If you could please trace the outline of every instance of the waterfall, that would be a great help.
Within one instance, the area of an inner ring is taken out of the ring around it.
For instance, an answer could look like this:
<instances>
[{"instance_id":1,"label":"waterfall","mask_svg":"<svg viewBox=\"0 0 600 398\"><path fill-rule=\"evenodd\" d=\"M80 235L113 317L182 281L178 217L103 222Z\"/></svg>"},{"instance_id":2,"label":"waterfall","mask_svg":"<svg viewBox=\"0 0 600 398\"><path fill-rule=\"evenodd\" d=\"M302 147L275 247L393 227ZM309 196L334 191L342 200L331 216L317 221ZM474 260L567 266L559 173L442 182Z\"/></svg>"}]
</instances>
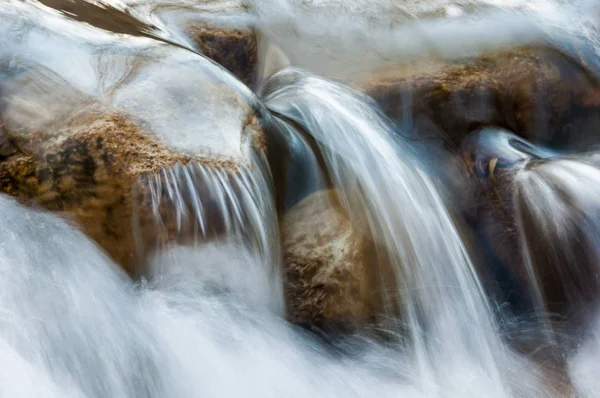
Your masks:
<instances>
[{"instance_id":1,"label":"waterfall","mask_svg":"<svg viewBox=\"0 0 600 398\"><path fill-rule=\"evenodd\" d=\"M283 298L281 290L281 256L278 241L277 217L275 212L271 178L264 155L254 154L250 165L206 165L192 161L185 165L179 163L172 167L163 169L156 174L142 176L137 186L140 203L149 202L144 208L151 208L151 214L145 215L135 212L134 226L138 243L138 250L143 257L147 251L157 251L159 256L168 256L174 245L180 244L185 246L196 247L211 242L245 248L247 254L255 258L248 265L264 268L263 272L246 269L228 269L237 275L221 275L222 279L239 278L238 289L245 289L241 297L247 300L257 299L257 303L281 315L283 310ZM204 268L203 271L208 277L212 272L218 285L218 276L226 267ZM156 266L148 270L151 278L166 272ZM166 266L167 261L158 262ZM254 293L250 295L248 289Z\"/></svg>"},{"instance_id":2,"label":"waterfall","mask_svg":"<svg viewBox=\"0 0 600 398\"><path fill-rule=\"evenodd\" d=\"M575 329L583 342L559 341L565 337L561 334L549 337L569 348L574 347L574 353L569 353L568 366L574 385L581 396L590 397L595 395L595 382L590 373L593 366L590 361L598 354L597 315L599 309L597 303L600 263L598 235L600 226L598 217L600 206L596 196L600 190L600 173L597 155L593 152L578 156L566 155L532 163L518 173L515 179L515 199L520 235L524 243L523 248L527 277L537 304L538 317L543 319L548 330L565 328L572 334Z\"/></svg>"},{"instance_id":3,"label":"waterfall","mask_svg":"<svg viewBox=\"0 0 600 398\"><path fill-rule=\"evenodd\" d=\"M327 161L329 171L335 185L342 193L343 206L369 229L377 246L384 248L377 256L378 268L391 267L396 291L384 298L393 317L395 307L406 317L406 328L411 338L411 351L418 377L423 383L422 387L427 395L436 396L462 387L458 385L443 385L448 368L472 366L478 377L493 385L494 394L505 396L511 392L502 373L514 359L512 366L526 366L508 353L498 338L498 331L492 319L492 312L467 250L432 180L416 158L409 145L393 132L390 125L365 96L339 84L296 70L286 70L275 76L263 98L269 108L303 126L317 141ZM428 380L437 381L429 385Z\"/></svg>"},{"instance_id":4,"label":"waterfall","mask_svg":"<svg viewBox=\"0 0 600 398\"><path fill-rule=\"evenodd\" d=\"M595 144L600 117L597 0L576 0L569 5L557 0L67 0L3 0L0 9L0 397L84 398L307 397L508 398L598 396L600 223L600 159ZM453 111L465 117L454 124Z\"/></svg>"}]
</instances>

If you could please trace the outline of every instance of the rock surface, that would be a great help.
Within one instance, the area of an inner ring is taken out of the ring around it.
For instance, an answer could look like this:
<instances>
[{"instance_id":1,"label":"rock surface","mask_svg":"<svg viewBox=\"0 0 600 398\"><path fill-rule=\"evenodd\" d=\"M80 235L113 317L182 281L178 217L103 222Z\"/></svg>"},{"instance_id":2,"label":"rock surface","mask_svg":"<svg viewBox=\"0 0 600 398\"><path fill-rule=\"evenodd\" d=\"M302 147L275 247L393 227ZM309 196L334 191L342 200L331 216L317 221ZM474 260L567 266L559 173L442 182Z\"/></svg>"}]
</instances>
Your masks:
<instances>
[{"instance_id":1,"label":"rock surface","mask_svg":"<svg viewBox=\"0 0 600 398\"><path fill-rule=\"evenodd\" d=\"M285 287L288 317L292 322L309 327L316 327L328 332L349 332L365 326L371 314L375 292L368 264L367 243L361 230L351 222L339 204L335 190L316 192L299 203L283 217L282 228L285 269Z\"/></svg>"},{"instance_id":2,"label":"rock surface","mask_svg":"<svg viewBox=\"0 0 600 398\"><path fill-rule=\"evenodd\" d=\"M600 280L598 273L599 256L597 246L597 238L600 228L600 223L597 216L600 208L592 197L600 188L600 156L591 153L572 156L563 156L545 160L532 160L517 174L514 186L516 213L528 259L546 307L551 312L579 322L585 319L585 312L590 304L596 302L599 296Z\"/></svg>"},{"instance_id":3,"label":"rock surface","mask_svg":"<svg viewBox=\"0 0 600 398\"><path fill-rule=\"evenodd\" d=\"M151 251L159 233L163 233L162 242L175 239L179 233L173 225L166 225L163 231L156 230L150 204L142 199L149 197L148 186L140 185L140 176L155 174L176 164L202 160L175 150L159 140L122 112L97 111L86 109L75 115L60 129L47 134L42 131L29 133L25 136L10 138L11 152L0 161L0 191L17 197L22 201L41 206L49 210L63 213L78 222L86 233L99 243L114 259L132 273L139 264L137 244ZM164 219L175 220L168 214L177 211L174 207L160 209ZM138 229L140 242L135 241L134 228ZM134 209L137 213L136 220L132 218ZM153 194L167 195L166 191Z\"/></svg>"},{"instance_id":4,"label":"rock surface","mask_svg":"<svg viewBox=\"0 0 600 398\"><path fill-rule=\"evenodd\" d=\"M520 145L514 144L515 138L507 137L502 144L487 148L479 141L467 139L461 148L467 171L476 183L475 195L472 199L472 223L481 239L480 243L486 252L486 265L496 267L495 281L502 282L498 276L498 267L508 271L517 279L501 287L511 295L526 294L530 306L544 305L547 311L564 319L570 319L597 297L598 281L596 270L598 260L594 240L598 224L593 215L596 211L593 202L581 195L586 190L594 190L595 184L592 180L600 175L600 158L593 153L554 157L540 149L526 143ZM499 136L500 132L496 132L496 145L500 142Z\"/></svg>"},{"instance_id":5,"label":"rock surface","mask_svg":"<svg viewBox=\"0 0 600 398\"><path fill-rule=\"evenodd\" d=\"M119 8L108 1L91 2L84 0L41 0L44 5L61 11L66 16L112 32L154 38L190 48L203 54L228 70L248 86L253 86L257 79L257 38L255 29L252 23L252 18L245 7L237 1L204 1L189 3L184 1L172 3L167 1L125 1L126 7Z\"/></svg>"},{"instance_id":6,"label":"rock surface","mask_svg":"<svg viewBox=\"0 0 600 398\"><path fill-rule=\"evenodd\" d=\"M232 168L250 164L253 152L266 150L260 122L252 109L252 93L230 74L194 53L143 38L119 36L85 25L28 4L15 4L14 8L0 8L0 44L5 51L0 56L11 61L0 81L0 115L2 136L0 143L0 191L17 197L22 201L64 214L73 219L117 261L132 274L136 272L142 255L136 251L135 227L139 227L143 246L153 249L143 236L152 236L157 231L143 232L152 225L153 213L140 201L149 187L139 183L141 177L167 170L179 163L195 162ZM66 63L60 52L44 52L45 47L61 49L74 56ZM164 189L153 194L168 195L174 194ZM140 215L134 224L133 213L135 208ZM72 63L78 64L77 73L73 73ZM167 211L178 211L174 205ZM44 40L33 40L43 35Z\"/></svg>"},{"instance_id":7,"label":"rock surface","mask_svg":"<svg viewBox=\"0 0 600 398\"><path fill-rule=\"evenodd\" d=\"M454 148L472 131L484 126L493 125L509 129L527 139L544 144L552 144L561 139L565 129L571 128L574 107L584 106L594 101L597 84L590 80L585 68L575 64L571 59L558 51L544 48L529 47L486 54L476 58L450 62L420 61L373 72L367 77L356 79L355 83L364 89L379 103L387 115L395 121L407 123L418 130L417 137L423 139L437 138Z\"/></svg>"},{"instance_id":8,"label":"rock surface","mask_svg":"<svg viewBox=\"0 0 600 398\"><path fill-rule=\"evenodd\" d=\"M227 69L249 87L253 87L257 81L257 69L258 47L256 34L253 28L235 28L223 26L215 26L207 23L205 24L192 24L189 28L189 33L196 43L202 53Z\"/></svg>"},{"instance_id":9,"label":"rock surface","mask_svg":"<svg viewBox=\"0 0 600 398\"><path fill-rule=\"evenodd\" d=\"M112 257L129 271L133 271L132 257L136 254L132 230L132 206L131 189L139 174L152 172L184 159L151 137L124 115L119 113L97 113L91 112L80 118L76 115L63 130L53 131L50 137L42 132L12 140L17 152L0 162L0 184L2 191L18 198L22 201L38 205L52 211L64 213L78 222L86 233L100 244Z\"/></svg>"}]
</instances>

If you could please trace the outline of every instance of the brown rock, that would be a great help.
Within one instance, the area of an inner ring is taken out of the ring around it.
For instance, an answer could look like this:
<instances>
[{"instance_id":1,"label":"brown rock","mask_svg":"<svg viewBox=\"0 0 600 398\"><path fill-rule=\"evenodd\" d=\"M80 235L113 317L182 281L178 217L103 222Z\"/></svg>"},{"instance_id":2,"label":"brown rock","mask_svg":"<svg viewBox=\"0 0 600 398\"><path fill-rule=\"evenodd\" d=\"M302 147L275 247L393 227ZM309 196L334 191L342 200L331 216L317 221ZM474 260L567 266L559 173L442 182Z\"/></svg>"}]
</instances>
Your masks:
<instances>
[{"instance_id":1,"label":"brown rock","mask_svg":"<svg viewBox=\"0 0 600 398\"><path fill-rule=\"evenodd\" d=\"M171 222L162 230L157 230L154 225L153 214L144 198L148 198L147 187L139 184L140 176L155 174L164 168L170 168L176 164L201 160L174 150L151 135L123 113L85 109L71 118L62 129L46 134L42 131L32 132L14 139L16 152L6 157L0 164L0 191L17 197L22 201L41 206L49 210L62 213L73 219L119 263L130 273L134 273L145 255L152 251L157 239L164 241L176 239L183 231L176 231ZM135 242L133 213L134 209L140 215L136 219L140 242ZM173 219L174 207L161 209L164 219ZM141 244L145 250L142 254L136 250L136 246ZM247 130L257 126L248 125Z\"/></svg>"},{"instance_id":2,"label":"brown rock","mask_svg":"<svg viewBox=\"0 0 600 398\"><path fill-rule=\"evenodd\" d=\"M131 187L140 174L152 172L184 159L144 133L142 129L122 114L116 113L96 113L93 122L77 121L77 117L61 131L54 132L63 139L53 139L41 133L17 140L18 152L8 157L0 163L0 190L27 202L37 204L49 210L64 213L78 222L86 233L94 239L118 262L131 272L134 266L132 259L135 254L131 216L132 208Z\"/></svg>"},{"instance_id":3,"label":"brown rock","mask_svg":"<svg viewBox=\"0 0 600 398\"><path fill-rule=\"evenodd\" d=\"M572 106L594 103L597 90L587 75L584 67L574 66L572 60L557 51L544 48L520 48L481 56L477 58L448 62L421 61L376 71L364 78L357 79L356 83L375 99L392 120L401 121L410 117L418 132L418 139L435 138L443 140L451 147L458 145L464 137L477 128L488 125L495 125L509 129L521 136L536 142L550 144L559 137L570 122Z\"/></svg>"},{"instance_id":4,"label":"brown rock","mask_svg":"<svg viewBox=\"0 0 600 398\"><path fill-rule=\"evenodd\" d=\"M156 18L160 19L164 29L168 30L167 35L162 35L167 39L199 52L222 66L248 86L253 87L257 82L258 67L257 63L258 53L257 33L254 24L254 17L245 5L236 0L200 0L192 5L179 3L160 3L149 11L141 11L149 6L143 2L136 6L139 15L145 20L151 21Z\"/></svg>"},{"instance_id":5,"label":"brown rock","mask_svg":"<svg viewBox=\"0 0 600 398\"><path fill-rule=\"evenodd\" d=\"M487 264L497 261L512 272L526 289L526 293L533 305L544 305L543 309L553 315L571 318L597 298L598 286L597 268L598 260L595 239L597 224L594 218L598 210L590 206L594 199L579 196L584 186L580 185L578 190L572 188L578 184L590 185L585 179L585 174L578 175L579 167L586 172L600 176L600 157L591 153L565 157L555 157L544 159L536 157L536 149L525 153L522 146L515 145L512 150L505 146L498 146L496 152L463 144L462 149L467 171L476 182L475 196L472 200L474 224L488 252ZM464 144L475 142L470 139Z\"/></svg>"},{"instance_id":6,"label":"brown rock","mask_svg":"<svg viewBox=\"0 0 600 398\"><path fill-rule=\"evenodd\" d=\"M143 205L149 187L140 183L144 178L182 163L195 162L234 169L240 165L249 166L254 153L265 151L263 130L251 105L252 95L232 76L204 58L186 50L131 36L120 36L71 20L40 5L24 3L17 12L9 7L0 8L1 42L11 43L1 81L0 106L1 133L0 142L0 191L17 197L21 200L71 217L117 261L132 274L143 262L144 256L153 250L156 240L148 238L164 232L166 240L176 238L169 224L164 231L151 230L153 213ZM77 73L73 73L73 62L64 59L64 54L76 54ZM47 52L40 56L46 46L62 48L60 52ZM48 40L28 40L29 35L37 35ZM177 212L177 207L173 205L162 212ZM170 195L160 190L157 195ZM134 209L141 217L134 217Z\"/></svg>"},{"instance_id":7,"label":"brown rock","mask_svg":"<svg viewBox=\"0 0 600 398\"><path fill-rule=\"evenodd\" d=\"M290 321L305 326L315 326L329 332L345 332L352 331L364 326L368 322L373 305L372 296L376 295L367 259L366 241L362 231L350 221L348 216L338 202L336 191L330 190L317 192L303 200L284 216L282 228L285 269L285 291L287 303L287 311Z\"/></svg>"},{"instance_id":8,"label":"brown rock","mask_svg":"<svg viewBox=\"0 0 600 398\"><path fill-rule=\"evenodd\" d=\"M256 83L257 75L257 39L255 31L251 28L241 28L221 27L208 24L192 24L188 29L190 35L194 40L203 54L224 67L244 83L251 87Z\"/></svg>"}]
</instances>

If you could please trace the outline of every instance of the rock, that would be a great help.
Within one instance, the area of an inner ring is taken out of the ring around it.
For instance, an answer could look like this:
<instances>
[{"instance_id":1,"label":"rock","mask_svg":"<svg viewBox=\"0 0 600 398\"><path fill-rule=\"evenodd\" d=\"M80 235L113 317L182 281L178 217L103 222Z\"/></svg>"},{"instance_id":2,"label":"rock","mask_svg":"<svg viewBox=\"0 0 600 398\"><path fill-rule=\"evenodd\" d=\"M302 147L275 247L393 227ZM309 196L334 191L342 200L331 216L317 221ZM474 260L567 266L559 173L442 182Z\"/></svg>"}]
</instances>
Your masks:
<instances>
[{"instance_id":1,"label":"rock","mask_svg":"<svg viewBox=\"0 0 600 398\"><path fill-rule=\"evenodd\" d=\"M564 130L572 127L573 117L580 107L593 101L598 81L590 77L584 66L578 65L569 57L559 51L545 48L526 47L483 55L477 58L447 62L419 61L373 72L366 77L356 79L355 83L361 87L378 102L388 116L396 122L402 122L417 130L417 139L441 139L454 149L466 135L478 128L490 125L506 128L527 139L541 144L553 145L564 138Z\"/></svg>"},{"instance_id":2,"label":"rock","mask_svg":"<svg viewBox=\"0 0 600 398\"><path fill-rule=\"evenodd\" d=\"M144 2L129 1L130 5L140 20L157 24L160 31L156 31L156 35L165 39L201 53L227 69L245 84L252 87L257 83L258 65L258 43L254 17L242 2L235 0L205 0L194 2L179 1L179 2L160 1Z\"/></svg>"},{"instance_id":3,"label":"rock","mask_svg":"<svg viewBox=\"0 0 600 398\"><path fill-rule=\"evenodd\" d=\"M511 310L527 312L531 310L531 304L524 286L526 280L524 273L523 247L516 223L512 186L516 173L530 160L536 156L522 150L526 143L524 140L505 130L497 128L487 128L476 132L464 139L459 151L463 162L464 171L472 185L466 191L472 196L463 195L461 206L467 219L467 223L473 228L476 241L486 267L485 272L496 288L491 290L498 296L498 301L511 303ZM521 147L513 143L524 143Z\"/></svg>"},{"instance_id":4,"label":"rock","mask_svg":"<svg viewBox=\"0 0 600 398\"><path fill-rule=\"evenodd\" d=\"M127 7L120 9L104 1L91 2L84 0L41 0L44 5L61 11L66 16L111 32L152 38L176 44L199 52L227 69L248 86L253 86L257 80L257 60L258 48L256 32L252 22L252 18L245 7L236 1L202 1L195 4L183 2L172 3L159 1L138 3L134 1L126 1Z\"/></svg>"},{"instance_id":5,"label":"rock","mask_svg":"<svg viewBox=\"0 0 600 398\"><path fill-rule=\"evenodd\" d=\"M367 243L362 231L350 221L348 216L338 203L337 194L332 190L316 192L299 203L283 217L282 229L285 271L285 290L288 317L291 322L308 327L316 327L327 332L350 332L365 326L370 318L374 304L373 297L376 293L367 259Z\"/></svg>"},{"instance_id":6,"label":"rock","mask_svg":"<svg viewBox=\"0 0 600 398\"><path fill-rule=\"evenodd\" d=\"M533 309L542 310L569 320L597 298L598 284L597 269L598 259L594 235L599 226L594 217L598 210L591 193L597 184L594 179L600 177L600 157L590 153L573 156L561 156L530 144L516 137L497 131L489 131L486 140L480 134L465 140L461 149L468 172L477 182L473 201L472 224L480 238L480 245L486 256L486 261L506 296L520 296L521 311L528 313ZM504 282L499 276L503 274Z\"/></svg>"},{"instance_id":7,"label":"rock","mask_svg":"<svg viewBox=\"0 0 600 398\"><path fill-rule=\"evenodd\" d=\"M61 131L52 132L60 139L45 136L42 132L31 140L17 140L18 152L0 163L0 185L3 192L17 197L22 201L36 204L52 211L65 213L79 223L85 232L96 241L119 263L129 271L133 271L132 257L136 255L132 227L132 207L131 189L140 174L152 172L182 160L183 156L175 154L156 140L147 136L142 129L121 113L89 113L80 120L75 116L68 127Z\"/></svg>"},{"instance_id":8,"label":"rock","mask_svg":"<svg viewBox=\"0 0 600 398\"><path fill-rule=\"evenodd\" d=\"M189 27L190 36L194 39L203 54L224 67L232 73L248 86L253 87L256 82L257 76L257 43L256 34L253 29L247 28L232 28L215 26L210 24L196 24Z\"/></svg>"},{"instance_id":9,"label":"rock","mask_svg":"<svg viewBox=\"0 0 600 398\"><path fill-rule=\"evenodd\" d=\"M172 221L161 230L156 230L150 205L145 199L149 198L148 186L139 183L141 176L155 174L164 169L168 169L179 163L203 161L175 150L151 135L122 112L96 112L84 109L83 114L76 114L63 129L52 132L52 138L40 131L29 135L30 139L19 138L15 140L16 151L0 162L0 191L17 197L22 201L38 205L52 211L64 213L78 222L86 233L95 240L120 264L132 274L139 265L142 255L150 253L158 238L163 242L174 240L180 231L175 230L172 213L176 212L175 207L161 208L161 216ZM136 220L140 241L135 242L133 213L134 208L139 215ZM143 253L137 253L136 244L146 249ZM158 192L160 196L168 192Z\"/></svg>"},{"instance_id":10,"label":"rock","mask_svg":"<svg viewBox=\"0 0 600 398\"><path fill-rule=\"evenodd\" d=\"M233 169L240 166L251 167L254 154L266 151L261 123L253 109L253 95L239 81L204 58L190 52L143 38L118 36L75 22L32 5L15 3L15 8L0 8L0 44L11 58L8 74L1 80L0 117L3 126L0 141L0 191L16 197L21 201L64 214L73 219L119 263L132 274L138 272L146 255L151 254L155 240L148 238L163 233L166 240L175 239L176 232L167 224L164 231L151 230L153 213L144 200L148 195L147 176L167 171L176 165L192 162ZM65 53L74 54L73 61L65 62L60 52L44 52L44 47L61 48ZM44 40L26 40L35 35L44 36ZM153 195L174 195L164 189ZM79 66L76 74L71 67L74 59ZM178 208L174 205L163 212L177 212ZM140 216L134 219L134 209Z\"/></svg>"}]
</instances>

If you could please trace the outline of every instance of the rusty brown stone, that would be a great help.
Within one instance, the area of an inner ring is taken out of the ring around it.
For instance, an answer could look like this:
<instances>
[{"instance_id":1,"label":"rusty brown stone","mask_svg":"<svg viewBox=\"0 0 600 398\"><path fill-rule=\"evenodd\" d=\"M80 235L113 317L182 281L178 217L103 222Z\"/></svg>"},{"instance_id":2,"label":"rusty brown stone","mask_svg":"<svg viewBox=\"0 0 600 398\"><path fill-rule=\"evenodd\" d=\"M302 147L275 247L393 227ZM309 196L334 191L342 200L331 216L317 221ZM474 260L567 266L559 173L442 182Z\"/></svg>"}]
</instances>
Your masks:
<instances>
[{"instance_id":1,"label":"rusty brown stone","mask_svg":"<svg viewBox=\"0 0 600 398\"><path fill-rule=\"evenodd\" d=\"M112 257L131 274L135 273L145 253L137 253L132 214L134 210L143 215L139 227L142 236L148 236L145 247L151 246L147 242L155 242L158 230L151 228L153 215L146 203L139 202L140 188L139 180L141 176L154 174L163 168L168 168L178 163L184 164L191 160L199 161L170 148L130 117L118 111L92 107L87 107L73 115L60 127L47 131L30 131L25 134L16 134L10 137L10 141L17 149L0 162L0 191L16 197L22 201L63 214L72 219ZM248 118L245 134L251 137L252 142L260 145L263 138L258 138L260 126L254 116ZM228 167L225 161L220 167ZM173 212L172 208L164 210Z\"/></svg>"},{"instance_id":2,"label":"rusty brown stone","mask_svg":"<svg viewBox=\"0 0 600 398\"><path fill-rule=\"evenodd\" d=\"M577 69L569 59L559 52L544 48L526 47L487 54L474 58L448 62L418 61L376 71L354 82L376 100L391 119L398 122L410 116L418 130L420 138L437 138L445 140L452 147L459 145L462 139L472 131L485 125L495 125L509 129L523 137L539 143L551 143L569 123L569 112L572 105L587 105L596 103L597 91L588 78L584 69Z\"/></svg>"},{"instance_id":3,"label":"rusty brown stone","mask_svg":"<svg viewBox=\"0 0 600 398\"><path fill-rule=\"evenodd\" d=\"M94 122L88 123L89 114L84 118L75 117L62 131L54 132L50 136L41 132L18 137L15 141L18 151L0 162L0 190L24 201L41 206L51 211L63 213L78 222L86 233L95 240L119 263L131 272L133 268L134 245L131 218L132 207L131 186L141 173L152 173L162 167L167 167L178 161L186 160L182 156L170 151L157 141L146 134L134 123L123 115L116 113L94 114Z\"/></svg>"},{"instance_id":4,"label":"rusty brown stone","mask_svg":"<svg viewBox=\"0 0 600 398\"><path fill-rule=\"evenodd\" d=\"M368 243L361 228L351 222L348 216L338 202L336 191L330 190L315 193L301 201L284 216L282 230L285 270L285 288L288 318L293 322L308 327L316 327L329 332L350 332L365 326L369 321L374 305L376 292L368 263L367 247Z\"/></svg>"}]
</instances>

